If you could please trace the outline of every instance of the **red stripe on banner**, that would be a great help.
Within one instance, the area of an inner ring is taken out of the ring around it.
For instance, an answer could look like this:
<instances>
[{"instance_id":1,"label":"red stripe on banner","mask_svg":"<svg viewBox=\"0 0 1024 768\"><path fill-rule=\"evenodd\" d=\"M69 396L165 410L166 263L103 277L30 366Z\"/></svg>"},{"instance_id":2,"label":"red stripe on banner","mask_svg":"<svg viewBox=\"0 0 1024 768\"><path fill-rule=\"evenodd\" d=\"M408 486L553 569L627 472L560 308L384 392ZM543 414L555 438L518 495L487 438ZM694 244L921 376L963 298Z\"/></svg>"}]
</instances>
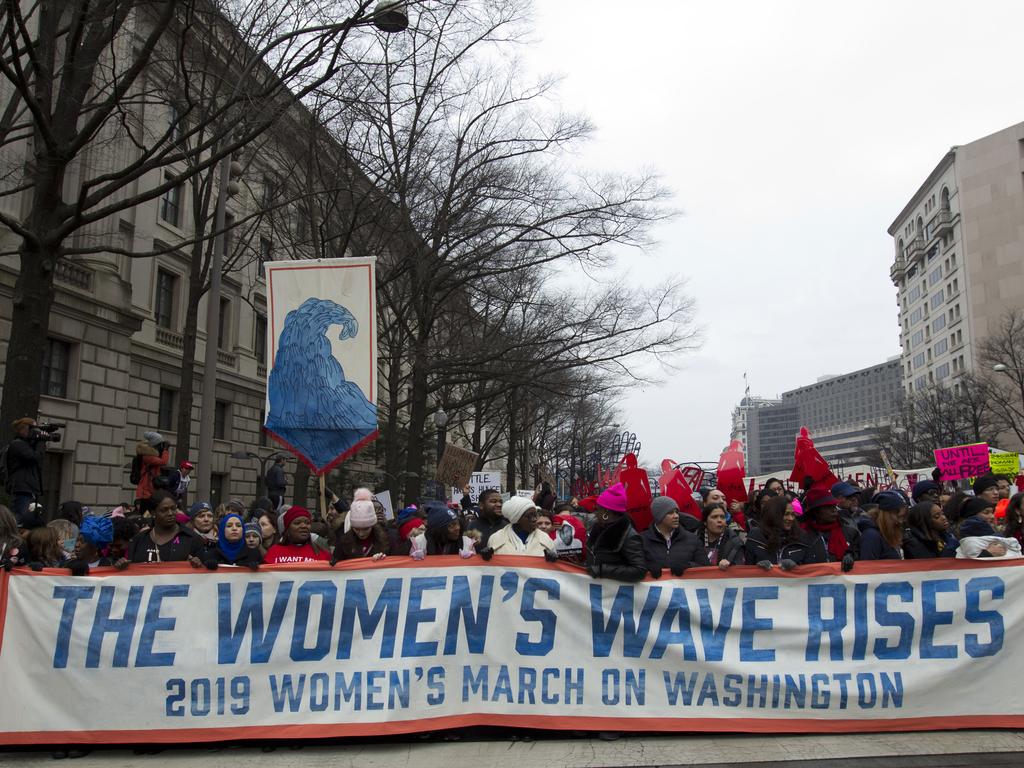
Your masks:
<instances>
[{"instance_id":1,"label":"red stripe on banner","mask_svg":"<svg viewBox=\"0 0 1024 768\"><path fill-rule=\"evenodd\" d=\"M916 561L859 561L852 572L842 575L839 563L798 566L795 571L786 572L774 567L769 573L756 566L732 566L724 571L712 566L688 569L682 577L663 576L659 581L707 581L713 579L750 578L794 579L840 575L855 577L859 575L1022 567L1024 558L1009 560L957 560L950 557ZM539 569L586 575L584 567L561 562L550 563L539 557L519 555L495 555L487 563L478 558L463 559L457 555L433 556L420 562L407 556L397 555L370 562L368 558L357 558L338 562L333 568L326 562L292 563L260 566L259 571L366 571L370 570L463 567L494 567ZM223 566L213 572L195 568L186 562L173 563L133 564L121 571L110 567L90 568L90 576L124 576L190 574L214 575L237 574L253 576L255 572L245 567ZM44 568L40 572L18 566L8 575L25 576L55 575L69 576L67 568ZM6 589L1 595L0 611L6 611ZM648 576L644 582L658 581Z\"/></svg>"},{"instance_id":2,"label":"red stripe on banner","mask_svg":"<svg viewBox=\"0 0 1024 768\"><path fill-rule=\"evenodd\" d=\"M354 455L379 437L379 430L375 430L322 468L319 468L312 462L298 449L293 446L286 440L265 426L261 430L276 441L299 459L317 476L326 473L342 462Z\"/></svg>"},{"instance_id":3,"label":"red stripe on banner","mask_svg":"<svg viewBox=\"0 0 1024 768\"><path fill-rule=\"evenodd\" d=\"M1015 729L1024 727L1024 715L950 716L919 718L834 719L820 718L679 718L668 716L661 718L622 718L546 715L501 715L499 725L537 730L568 730L641 732L836 733L927 731L973 729ZM389 736L496 724L494 714L471 714L380 723L344 723L316 725L278 724L263 726L226 726L218 728L192 728L153 730L55 731L16 732L0 734L0 746L49 744L118 744L235 741L255 739L287 740L291 738L316 739L341 737Z\"/></svg>"}]
</instances>

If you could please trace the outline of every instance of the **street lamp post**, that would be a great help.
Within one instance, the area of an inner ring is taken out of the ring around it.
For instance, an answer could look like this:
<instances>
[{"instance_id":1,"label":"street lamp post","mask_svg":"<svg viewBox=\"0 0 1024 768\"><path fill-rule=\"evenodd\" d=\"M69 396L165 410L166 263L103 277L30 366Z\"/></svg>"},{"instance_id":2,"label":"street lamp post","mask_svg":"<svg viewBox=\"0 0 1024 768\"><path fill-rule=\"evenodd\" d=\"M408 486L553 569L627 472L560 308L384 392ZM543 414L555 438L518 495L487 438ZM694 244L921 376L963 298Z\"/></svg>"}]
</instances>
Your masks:
<instances>
[{"instance_id":1,"label":"street lamp post","mask_svg":"<svg viewBox=\"0 0 1024 768\"><path fill-rule=\"evenodd\" d=\"M225 229L227 218L226 206L228 196L239 191L237 182L231 180L234 160L229 152L219 162L219 186L215 205L214 226L215 238L210 260L204 364L201 391L201 407L207 412L201 420L198 449L201 472L198 478L199 498L210 498L214 432L214 423L218 354L218 339L220 332L220 294L222 278L222 264L227 241ZM408 14L403 0L379 0L371 14L361 19L348 21L343 27L350 28L372 25L386 34L402 32L409 26ZM235 83L231 99L235 100L243 77L250 73L244 71Z\"/></svg>"},{"instance_id":2,"label":"street lamp post","mask_svg":"<svg viewBox=\"0 0 1024 768\"><path fill-rule=\"evenodd\" d=\"M261 498L266 495L266 491L265 480L268 469L268 463L279 458L287 458L288 454L280 451L276 451L264 456L254 452L245 450L236 450L231 453L231 458L240 460L253 459L259 461L259 471L256 486L256 497Z\"/></svg>"},{"instance_id":3,"label":"street lamp post","mask_svg":"<svg viewBox=\"0 0 1024 768\"><path fill-rule=\"evenodd\" d=\"M448 421L448 416L442 408L438 408L433 417L434 422L437 429L437 463L439 466L443 455L446 442L446 428Z\"/></svg>"}]
</instances>

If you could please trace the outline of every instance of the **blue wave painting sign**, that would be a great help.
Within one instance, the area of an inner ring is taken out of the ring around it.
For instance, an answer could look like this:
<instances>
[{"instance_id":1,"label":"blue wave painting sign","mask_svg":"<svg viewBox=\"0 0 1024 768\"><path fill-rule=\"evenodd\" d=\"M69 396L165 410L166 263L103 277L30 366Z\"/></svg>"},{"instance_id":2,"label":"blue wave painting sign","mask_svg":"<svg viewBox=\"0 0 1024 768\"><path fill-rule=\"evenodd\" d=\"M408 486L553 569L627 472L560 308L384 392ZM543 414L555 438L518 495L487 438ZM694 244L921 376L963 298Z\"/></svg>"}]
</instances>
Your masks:
<instances>
[{"instance_id":1,"label":"blue wave painting sign","mask_svg":"<svg viewBox=\"0 0 1024 768\"><path fill-rule=\"evenodd\" d=\"M324 260L280 262L266 265L269 310L267 402L265 432L303 461L315 474L322 474L359 451L378 436L376 393L376 353L375 258L347 258Z\"/></svg>"}]
</instances>

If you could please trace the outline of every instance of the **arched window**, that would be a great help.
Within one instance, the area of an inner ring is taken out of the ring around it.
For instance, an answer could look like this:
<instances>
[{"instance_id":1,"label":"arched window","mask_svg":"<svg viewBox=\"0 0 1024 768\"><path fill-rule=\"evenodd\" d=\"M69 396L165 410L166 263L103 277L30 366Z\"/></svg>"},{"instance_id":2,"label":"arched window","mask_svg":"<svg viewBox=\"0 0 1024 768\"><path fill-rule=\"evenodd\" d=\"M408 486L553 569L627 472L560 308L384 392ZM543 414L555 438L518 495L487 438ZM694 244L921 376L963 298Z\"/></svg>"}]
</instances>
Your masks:
<instances>
[{"instance_id":1,"label":"arched window","mask_svg":"<svg viewBox=\"0 0 1024 768\"><path fill-rule=\"evenodd\" d=\"M919 216L916 221L916 234L919 238L924 236L924 226L922 217Z\"/></svg>"},{"instance_id":2,"label":"arched window","mask_svg":"<svg viewBox=\"0 0 1024 768\"><path fill-rule=\"evenodd\" d=\"M904 257L904 242L902 238L898 239L898 254L897 252L898 257Z\"/></svg>"},{"instance_id":3,"label":"arched window","mask_svg":"<svg viewBox=\"0 0 1024 768\"><path fill-rule=\"evenodd\" d=\"M941 191L941 210L946 211L950 211L949 192L948 188L943 187Z\"/></svg>"}]
</instances>

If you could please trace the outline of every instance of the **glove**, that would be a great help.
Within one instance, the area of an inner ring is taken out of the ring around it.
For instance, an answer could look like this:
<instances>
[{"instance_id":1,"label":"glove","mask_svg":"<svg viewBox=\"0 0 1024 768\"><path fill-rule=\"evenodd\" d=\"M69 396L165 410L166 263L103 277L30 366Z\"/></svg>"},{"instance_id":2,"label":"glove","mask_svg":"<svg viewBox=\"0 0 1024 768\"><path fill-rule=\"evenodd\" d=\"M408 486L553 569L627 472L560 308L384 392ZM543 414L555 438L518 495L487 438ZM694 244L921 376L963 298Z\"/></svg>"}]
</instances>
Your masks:
<instances>
[{"instance_id":1,"label":"glove","mask_svg":"<svg viewBox=\"0 0 1024 768\"><path fill-rule=\"evenodd\" d=\"M12 570L13 564L10 559L5 559L2 563L3 569L8 572Z\"/></svg>"},{"instance_id":2,"label":"glove","mask_svg":"<svg viewBox=\"0 0 1024 768\"><path fill-rule=\"evenodd\" d=\"M254 560L247 563L247 567L253 571L257 571L259 569L260 563Z\"/></svg>"},{"instance_id":3,"label":"glove","mask_svg":"<svg viewBox=\"0 0 1024 768\"><path fill-rule=\"evenodd\" d=\"M207 570L214 571L219 568L219 564L214 558L208 558L203 563Z\"/></svg>"},{"instance_id":4,"label":"glove","mask_svg":"<svg viewBox=\"0 0 1024 768\"><path fill-rule=\"evenodd\" d=\"M659 579L662 575L663 571L662 567L654 566L649 569L649 571L653 579Z\"/></svg>"},{"instance_id":5,"label":"glove","mask_svg":"<svg viewBox=\"0 0 1024 768\"><path fill-rule=\"evenodd\" d=\"M410 557L416 561L422 561L425 557L425 550L421 549L413 549L410 553Z\"/></svg>"},{"instance_id":6,"label":"glove","mask_svg":"<svg viewBox=\"0 0 1024 768\"><path fill-rule=\"evenodd\" d=\"M670 570L671 574L675 577L682 577L685 571L685 567L676 565L678 566L673 566Z\"/></svg>"},{"instance_id":7,"label":"glove","mask_svg":"<svg viewBox=\"0 0 1024 768\"><path fill-rule=\"evenodd\" d=\"M337 554L333 554L329 562L329 566L332 568L336 566L340 559Z\"/></svg>"},{"instance_id":8,"label":"glove","mask_svg":"<svg viewBox=\"0 0 1024 768\"><path fill-rule=\"evenodd\" d=\"M463 559L468 559L472 557L477 553L472 549L464 549L459 551L459 557Z\"/></svg>"},{"instance_id":9,"label":"glove","mask_svg":"<svg viewBox=\"0 0 1024 768\"><path fill-rule=\"evenodd\" d=\"M602 565L598 563L592 563L587 566L588 573L594 578L601 578Z\"/></svg>"},{"instance_id":10,"label":"glove","mask_svg":"<svg viewBox=\"0 0 1024 768\"><path fill-rule=\"evenodd\" d=\"M850 553L846 553L843 558L841 562L841 568L844 573L852 571L854 564L854 556Z\"/></svg>"},{"instance_id":11,"label":"glove","mask_svg":"<svg viewBox=\"0 0 1024 768\"><path fill-rule=\"evenodd\" d=\"M790 571L795 568L797 564L792 560L787 558L780 561L780 566L783 571Z\"/></svg>"},{"instance_id":12,"label":"glove","mask_svg":"<svg viewBox=\"0 0 1024 768\"><path fill-rule=\"evenodd\" d=\"M30 569L35 572L39 572L43 570L43 564L39 562L33 562L28 565Z\"/></svg>"},{"instance_id":13,"label":"glove","mask_svg":"<svg viewBox=\"0 0 1024 768\"><path fill-rule=\"evenodd\" d=\"M72 560L67 564L72 576L86 576L89 572L89 567L88 563L82 560Z\"/></svg>"},{"instance_id":14,"label":"glove","mask_svg":"<svg viewBox=\"0 0 1024 768\"><path fill-rule=\"evenodd\" d=\"M558 556L556 552L552 550L545 549L544 553L544 557L547 562L553 563L558 561Z\"/></svg>"},{"instance_id":15,"label":"glove","mask_svg":"<svg viewBox=\"0 0 1024 768\"><path fill-rule=\"evenodd\" d=\"M490 547L486 547L478 551L479 556L486 562L490 561L494 554L494 549Z\"/></svg>"},{"instance_id":16,"label":"glove","mask_svg":"<svg viewBox=\"0 0 1024 768\"><path fill-rule=\"evenodd\" d=\"M770 571L772 567L772 563L768 560L761 560L756 563L756 565L766 571Z\"/></svg>"}]
</instances>

